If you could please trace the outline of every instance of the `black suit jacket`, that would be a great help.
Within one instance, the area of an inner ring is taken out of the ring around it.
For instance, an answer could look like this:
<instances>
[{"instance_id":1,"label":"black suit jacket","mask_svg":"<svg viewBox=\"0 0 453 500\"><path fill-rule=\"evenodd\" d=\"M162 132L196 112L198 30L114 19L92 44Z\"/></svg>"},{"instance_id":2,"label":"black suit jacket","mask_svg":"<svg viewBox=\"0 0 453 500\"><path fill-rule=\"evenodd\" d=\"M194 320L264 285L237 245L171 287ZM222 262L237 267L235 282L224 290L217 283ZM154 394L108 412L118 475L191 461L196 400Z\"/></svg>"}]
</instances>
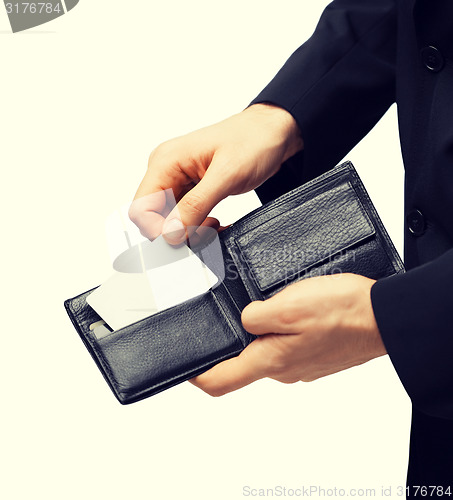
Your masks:
<instances>
[{"instance_id":1,"label":"black suit jacket","mask_svg":"<svg viewBox=\"0 0 453 500\"><path fill-rule=\"evenodd\" d=\"M453 0L335 0L326 8L312 37L293 54L273 80L253 102L271 102L286 109L296 118L305 144L304 152L291 160L276 175L257 190L262 199L266 200L334 166L375 124L393 102L397 103L401 142L406 174L405 189L405 261L408 273L378 281L372 288L372 303L379 328L392 362L413 403L413 410L408 485L450 485L453 494L453 16Z\"/></svg>"}]
</instances>

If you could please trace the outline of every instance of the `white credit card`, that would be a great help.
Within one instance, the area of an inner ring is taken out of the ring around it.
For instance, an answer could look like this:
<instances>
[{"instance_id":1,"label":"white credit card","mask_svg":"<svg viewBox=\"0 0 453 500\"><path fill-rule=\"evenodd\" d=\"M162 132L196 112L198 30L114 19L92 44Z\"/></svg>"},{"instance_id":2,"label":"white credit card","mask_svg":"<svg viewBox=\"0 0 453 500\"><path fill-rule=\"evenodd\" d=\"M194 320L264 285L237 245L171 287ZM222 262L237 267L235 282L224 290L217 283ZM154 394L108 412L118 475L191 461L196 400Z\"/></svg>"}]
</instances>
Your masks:
<instances>
[{"instance_id":1,"label":"white credit card","mask_svg":"<svg viewBox=\"0 0 453 500\"><path fill-rule=\"evenodd\" d=\"M87 302L113 330L117 330L165 309L207 292L211 288L216 285L218 278L185 244L178 247L170 246L161 235L153 241L146 240L136 244L124 253L121 257L122 264L120 268L126 272L115 271L113 275L87 297Z\"/></svg>"}]
</instances>

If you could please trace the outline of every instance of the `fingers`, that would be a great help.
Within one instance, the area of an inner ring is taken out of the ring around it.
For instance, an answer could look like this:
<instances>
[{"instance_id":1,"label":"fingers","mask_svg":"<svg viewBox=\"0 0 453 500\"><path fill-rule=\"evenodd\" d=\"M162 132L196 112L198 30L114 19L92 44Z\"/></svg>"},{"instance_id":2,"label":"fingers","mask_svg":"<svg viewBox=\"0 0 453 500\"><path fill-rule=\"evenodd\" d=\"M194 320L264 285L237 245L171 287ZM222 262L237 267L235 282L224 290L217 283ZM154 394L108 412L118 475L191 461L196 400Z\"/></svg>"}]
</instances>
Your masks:
<instances>
[{"instance_id":1,"label":"fingers","mask_svg":"<svg viewBox=\"0 0 453 500\"><path fill-rule=\"evenodd\" d=\"M210 174L209 170L200 181L180 200L175 208L170 213L163 224L162 231L165 239L172 244L177 244L182 242L194 232L197 227L201 225L215 205L228 195L228 186L225 186L223 179Z\"/></svg>"},{"instance_id":2,"label":"fingers","mask_svg":"<svg viewBox=\"0 0 453 500\"><path fill-rule=\"evenodd\" d=\"M193 226L186 226L182 223L180 215L180 207L186 203L186 198L190 193L174 208L174 200L168 200L168 190L152 193L136 199L132 203L129 209L129 217L139 228L142 235L152 240L163 233L166 240L172 244L178 244L187 239L189 239L190 246L200 244L212 237L212 234L216 234L220 227L220 223L217 219L210 217L204 218L200 223ZM174 209L171 211L168 207L173 205ZM214 206L218 201L213 201Z\"/></svg>"},{"instance_id":3,"label":"fingers","mask_svg":"<svg viewBox=\"0 0 453 500\"><path fill-rule=\"evenodd\" d=\"M257 339L246 347L239 356L222 362L218 364L206 372L190 380L195 385L212 396L220 396L241 388L257 380L268 376L269 366L268 356L265 355L266 348L261 339Z\"/></svg>"},{"instance_id":4,"label":"fingers","mask_svg":"<svg viewBox=\"0 0 453 500\"><path fill-rule=\"evenodd\" d=\"M162 227L165 220L166 195L165 191L158 191L136 199L131 203L128 214L130 219L138 226L142 235L152 240L162 233Z\"/></svg>"},{"instance_id":5,"label":"fingers","mask_svg":"<svg viewBox=\"0 0 453 500\"><path fill-rule=\"evenodd\" d=\"M199 163L187 160L193 157L193 144L187 147L186 140L178 140L159 146L151 156L148 170L138 189L129 214L133 222L137 224L144 235L152 239L162 233L169 244L177 244L181 243L194 233L198 226L202 225L208 214L220 200L228 196L231 186L222 177L211 172L213 164L220 161L212 160L212 156L208 155ZM165 213L164 209L169 206L160 199L150 199L151 194L165 190L172 190L173 199L179 202ZM181 142L184 146L181 151Z\"/></svg>"}]
</instances>

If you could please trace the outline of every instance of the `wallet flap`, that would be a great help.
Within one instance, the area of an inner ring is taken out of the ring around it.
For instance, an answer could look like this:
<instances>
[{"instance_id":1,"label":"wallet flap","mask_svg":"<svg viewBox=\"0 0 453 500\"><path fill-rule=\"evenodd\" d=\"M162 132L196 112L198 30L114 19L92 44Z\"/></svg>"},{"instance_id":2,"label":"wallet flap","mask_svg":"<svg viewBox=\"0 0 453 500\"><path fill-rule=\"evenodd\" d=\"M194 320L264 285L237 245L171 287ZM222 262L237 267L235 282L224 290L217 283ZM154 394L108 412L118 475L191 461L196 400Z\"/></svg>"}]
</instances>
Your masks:
<instances>
[{"instance_id":1,"label":"wallet flap","mask_svg":"<svg viewBox=\"0 0 453 500\"><path fill-rule=\"evenodd\" d=\"M362 183L351 163L345 162L306 184L255 210L221 233L221 237L252 300L261 300L269 297L293 281L322 274L353 272L375 279L404 271L402 263Z\"/></svg>"},{"instance_id":2,"label":"wallet flap","mask_svg":"<svg viewBox=\"0 0 453 500\"><path fill-rule=\"evenodd\" d=\"M346 181L339 185L335 185L328 191L317 193L311 198L306 199L304 203L286 212L276 216L236 239L237 244L248 267L259 288L263 292L279 284L283 281L291 280L297 275L361 242L376 233L350 182Z\"/></svg>"}]
</instances>

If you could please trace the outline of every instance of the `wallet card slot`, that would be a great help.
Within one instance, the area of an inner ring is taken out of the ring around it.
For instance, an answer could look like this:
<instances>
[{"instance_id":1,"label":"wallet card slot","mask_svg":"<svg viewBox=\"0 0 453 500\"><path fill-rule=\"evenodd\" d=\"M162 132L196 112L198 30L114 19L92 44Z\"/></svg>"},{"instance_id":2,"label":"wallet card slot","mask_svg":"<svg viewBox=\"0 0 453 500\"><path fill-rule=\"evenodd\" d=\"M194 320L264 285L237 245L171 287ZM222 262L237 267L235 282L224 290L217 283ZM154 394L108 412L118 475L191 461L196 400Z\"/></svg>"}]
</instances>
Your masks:
<instances>
[{"instance_id":1,"label":"wallet card slot","mask_svg":"<svg viewBox=\"0 0 453 500\"><path fill-rule=\"evenodd\" d=\"M107 336L96 340L92 335L90 343L119 400L123 402L131 402L147 395L153 394L204 371L211 366L242 351L247 342L246 334L239 335L240 323L240 312L231 308L224 310L221 286L214 290L114 332Z\"/></svg>"},{"instance_id":2,"label":"wallet card slot","mask_svg":"<svg viewBox=\"0 0 453 500\"><path fill-rule=\"evenodd\" d=\"M102 318L87 304L86 299L97 287L95 287L71 299L65 301L64 305L71 320L74 326L81 335L84 335L91 330L91 326L97 323L103 322Z\"/></svg>"},{"instance_id":3,"label":"wallet card slot","mask_svg":"<svg viewBox=\"0 0 453 500\"><path fill-rule=\"evenodd\" d=\"M345 181L291 209L280 214L234 239L240 253L240 257L245 263L248 273L248 278L253 280L261 292L265 292L282 283L287 283L299 275L329 259L336 258L344 252L374 235L375 230L350 182Z\"/></svg>"}]
</instances>

